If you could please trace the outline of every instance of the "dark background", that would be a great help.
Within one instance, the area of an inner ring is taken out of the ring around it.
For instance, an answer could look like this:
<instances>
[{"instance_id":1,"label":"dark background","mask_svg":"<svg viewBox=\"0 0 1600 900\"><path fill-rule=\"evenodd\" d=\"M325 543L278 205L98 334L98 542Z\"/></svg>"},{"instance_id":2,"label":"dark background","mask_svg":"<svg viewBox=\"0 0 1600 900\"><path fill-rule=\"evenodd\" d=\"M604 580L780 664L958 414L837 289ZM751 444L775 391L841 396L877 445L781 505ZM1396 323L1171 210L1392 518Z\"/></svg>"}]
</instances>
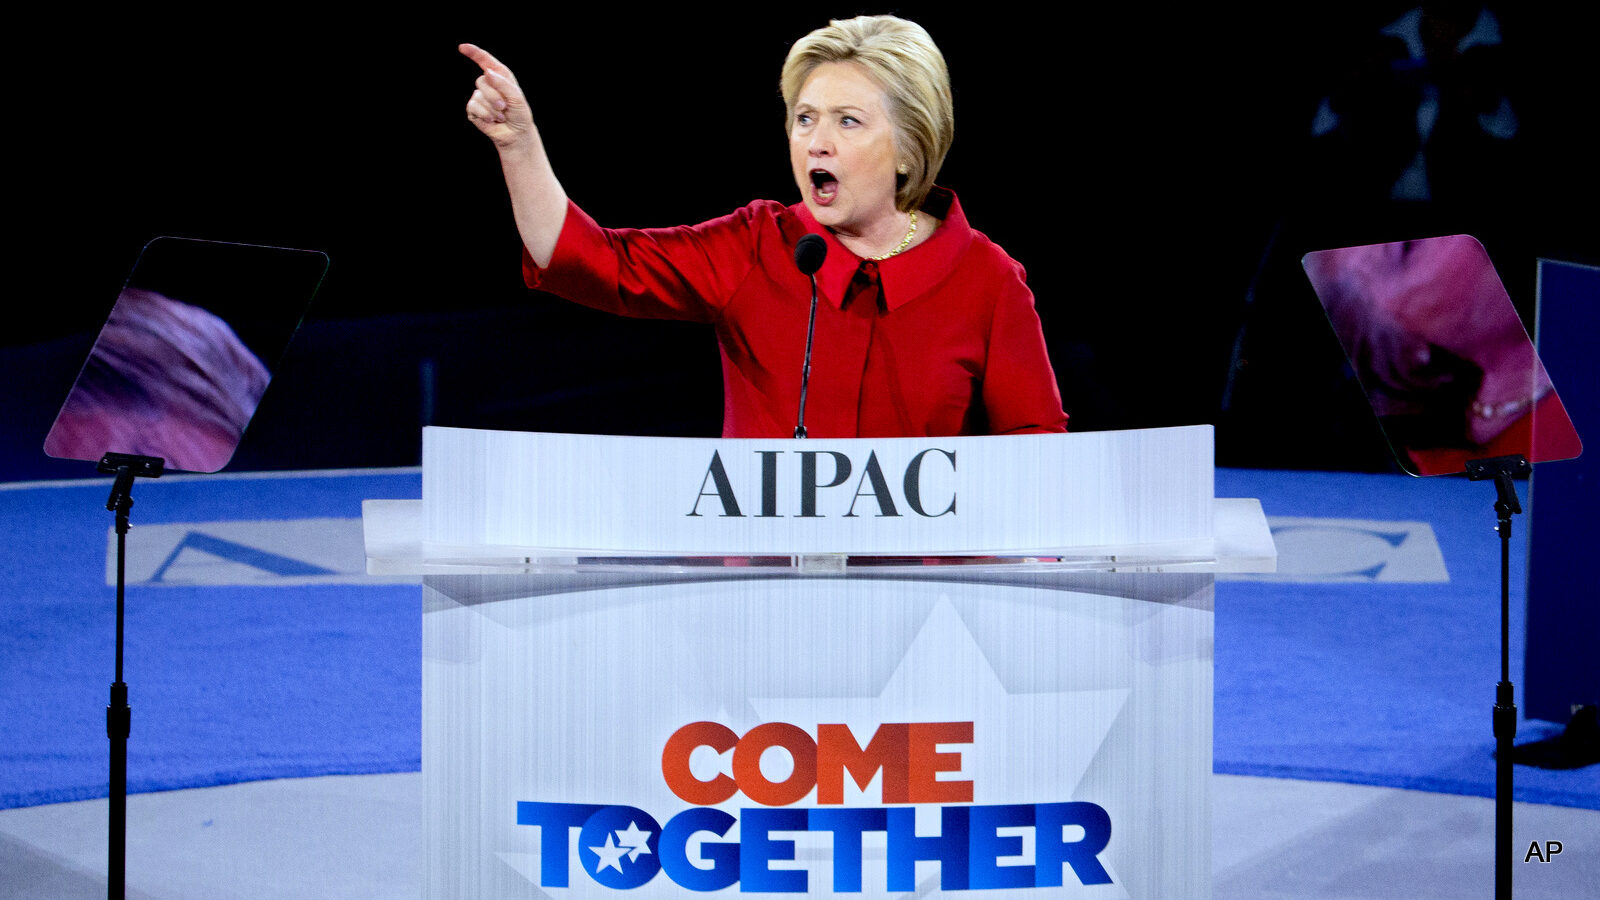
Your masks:
<instances>
[{"instance_id":1,"label":"dark background","mask_svg":"<svg viewBox=\"0 0 1600 900\"><path fill-rule=\"evenodd\" d=\"M231 466L237 470L416 464L421 424L556 431L715 436L721 427L720 377L713 335L703 326L613 319L522 288L517 241L493 149L463 118L476 68L454 50L465 39L494 51L519 74L567 192L606 225L667 225L710 219L758 197L794 201L776 79L788 45L832 15L893 11L924 23L944 51L954 78L958 138L939 181L959 193L972 221L1028 268L1073 430L1216 423L1219 465L1389 470L1389 455L1300 270L1299 256L1312 249L1469 231L1485 242L1520 310L1531 313L1537 257L1599 264L1594 13L1495 4L1503 45L1426 71L1397 65L1378 31L1413 5L1312 3L1270 12L1122 9L1035 14L1002 4L750 12L737 17L678 8L668 14L595 3L559 12L393 13L363 23L278 6L186 16L143 12L18 26L9 58L12 217L10 325L0 339L5 414L0 480L94 475L92 463L48 460L38 448L124 278L147 240L167 235L317 249L332 257L332 269ZM1443 84L1426 201L1392 200L1388 187L1416 154L1416 83ZM1473 109L1503 96L1517 115L1514 137L1495 141L1471 127ZM1345 111L1340 130L1313 139L1311 123L1324 96ZM1429 13L1472 21L1479 4L1436 4Z\"/></svg>"}]
</instances>

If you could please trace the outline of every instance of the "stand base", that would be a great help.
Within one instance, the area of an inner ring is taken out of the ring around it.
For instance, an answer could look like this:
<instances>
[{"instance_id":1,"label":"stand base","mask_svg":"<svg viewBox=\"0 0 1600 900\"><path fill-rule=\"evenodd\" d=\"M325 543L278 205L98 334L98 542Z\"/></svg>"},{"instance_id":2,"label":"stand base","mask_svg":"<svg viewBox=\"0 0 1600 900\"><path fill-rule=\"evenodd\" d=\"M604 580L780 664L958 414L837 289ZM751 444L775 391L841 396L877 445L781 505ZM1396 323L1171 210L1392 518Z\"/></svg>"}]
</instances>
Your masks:
<instances>
[{"instance_id":1,"label":"stand base","mask_svg":"<svg viewBox=\"0 0 1600 900\"><path fill-rule=\"evenodd\" d=\"M1574 712L1562 735L1517 746L1512 750L1512 761L1516 764L1555 770L1577 769L1600 762L1600 708L1590 705L1580 707Z\"/></svg>"}]
</instances>

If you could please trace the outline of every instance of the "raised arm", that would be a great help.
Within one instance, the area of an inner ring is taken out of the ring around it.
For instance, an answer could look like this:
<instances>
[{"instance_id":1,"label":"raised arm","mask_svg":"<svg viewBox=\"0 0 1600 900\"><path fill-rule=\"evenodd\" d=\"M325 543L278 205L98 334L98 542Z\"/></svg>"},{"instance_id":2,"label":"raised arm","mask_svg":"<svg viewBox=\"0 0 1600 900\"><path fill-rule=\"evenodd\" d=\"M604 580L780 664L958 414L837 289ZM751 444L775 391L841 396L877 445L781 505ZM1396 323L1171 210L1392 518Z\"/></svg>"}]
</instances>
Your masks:
<instances>
[{"instance_id":1,"label":"raised arm","mask_svg":"<svg viewBox=\"0 0 1600 900\"><path fill-rule=\"evenodd\" d=\"M484 49L465 42L457 49L482 69L466 107L468 119L493 142L499 154L518 230L531 257L541 268L549 264L564 223L568 199L551 166L524 94L511 70Z\"/></svg>"}]
</instances>

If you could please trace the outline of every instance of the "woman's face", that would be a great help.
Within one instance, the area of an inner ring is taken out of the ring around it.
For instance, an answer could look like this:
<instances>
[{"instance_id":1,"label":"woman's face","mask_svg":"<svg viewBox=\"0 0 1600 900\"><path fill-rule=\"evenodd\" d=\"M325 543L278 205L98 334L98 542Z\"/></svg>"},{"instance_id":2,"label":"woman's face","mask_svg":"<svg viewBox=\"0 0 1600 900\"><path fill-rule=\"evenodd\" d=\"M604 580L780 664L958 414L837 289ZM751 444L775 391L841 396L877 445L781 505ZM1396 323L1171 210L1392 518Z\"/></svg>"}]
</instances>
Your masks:
<instances>
[{"instance_id":1,"label":"woman's face","mask_svg":"<svg viewBox=\"0 0 1600 900\"><path fill-rule=\"evenodd\" d=\"M847 235L867 235L875 228L900 227L895 206L897 155L886 93L860 65L847 62L830 62L816 66L796 98L790 130L791 167L804 202L820 224Z\"/></svg>"}]
</instances>

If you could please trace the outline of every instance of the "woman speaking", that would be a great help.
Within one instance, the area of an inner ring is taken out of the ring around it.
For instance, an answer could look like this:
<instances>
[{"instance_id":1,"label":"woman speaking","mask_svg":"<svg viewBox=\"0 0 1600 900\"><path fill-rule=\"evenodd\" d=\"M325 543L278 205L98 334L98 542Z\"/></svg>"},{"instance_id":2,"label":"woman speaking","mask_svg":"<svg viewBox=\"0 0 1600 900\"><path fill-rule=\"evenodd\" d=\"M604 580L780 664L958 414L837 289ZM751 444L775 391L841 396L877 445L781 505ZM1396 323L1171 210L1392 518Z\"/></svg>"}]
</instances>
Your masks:
<instances>
[{"instance_id":1,"label":"woman speaking","mask_svg":"<svg viewBox=\"0 0 1600 900\"><path fill-rule=\"evenodd\" d=\"M1023 268L969 224L955 194L933 183L954 136L951 94L944 58L920 25L886 15L835 22L800 39L789 52L781 76L791 168L802 202L790 206L763 199L704 224L662 229L603 229L569 199L552 169L522 90L510 70L482 48L466 43L459 50L483 70L466 108L469 120L497 146L523 248L526 284L582 304L622 315L708 322L716 331L722 359L725 437L788 437L795 432L811 309L811 280L796 266L795 247L808 233L821 236L827 251L815 276L819 296L804 425L812 437L931 436L1065 431L1066 419Z\"/></svg>"}]
</instances>

